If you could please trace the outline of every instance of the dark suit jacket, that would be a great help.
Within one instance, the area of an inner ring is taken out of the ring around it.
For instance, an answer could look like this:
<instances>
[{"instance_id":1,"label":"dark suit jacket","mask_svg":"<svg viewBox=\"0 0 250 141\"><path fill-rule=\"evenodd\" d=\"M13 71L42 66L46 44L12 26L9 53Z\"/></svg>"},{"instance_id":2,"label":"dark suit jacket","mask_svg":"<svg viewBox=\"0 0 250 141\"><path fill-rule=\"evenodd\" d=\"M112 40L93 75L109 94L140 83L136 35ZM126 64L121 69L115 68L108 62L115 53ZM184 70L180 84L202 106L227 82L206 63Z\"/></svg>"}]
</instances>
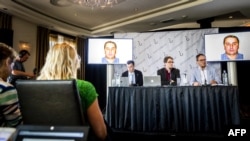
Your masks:
<instances>
[{"instance_id":1,"label":"dark suit jacket","mask_svg":"<svg viewBox=\"0 0 250 141\"><path fill-rule=\"evenodd\" d=\"M143 86L143 75L141 71L135 69L134 71L135 75L136 82L135 86ZM122 73L122 77L128 77L128 71L126 71Z\"/></svg>"},{"instance_id":2,"label":"dark suit jacket","mask_svg":"<svg viewBox=\"0 0 250 141\"><path fill-rule=\"evenodd\" d=\"M161 79L161 85L170 85L170 81L171 80L167 80L166 77L167 70L164 68L160 68L162 69L157 70L157 75L160 75ZM180 78L180 73L179 69L173 68L171 69L171 73L170 75L172 80L174 80L174 81L171 85L172 85L176 86L177 84L177 78Z\"/></svg>"}]
</instances>

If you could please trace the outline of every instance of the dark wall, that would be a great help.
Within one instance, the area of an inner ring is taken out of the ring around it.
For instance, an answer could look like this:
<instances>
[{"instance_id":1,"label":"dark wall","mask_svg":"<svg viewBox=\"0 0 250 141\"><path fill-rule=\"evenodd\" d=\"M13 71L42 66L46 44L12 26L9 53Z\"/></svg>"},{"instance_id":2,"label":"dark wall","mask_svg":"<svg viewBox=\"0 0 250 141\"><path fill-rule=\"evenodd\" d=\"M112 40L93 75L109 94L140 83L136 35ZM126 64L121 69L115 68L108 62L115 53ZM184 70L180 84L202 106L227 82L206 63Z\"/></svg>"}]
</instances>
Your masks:
<instances>
[{"instance_id":1,"label":"dark wall","mask_svg":"<svg viewBox=\"0 0 250 141\"><path fill-rule=\"evenodd\" d=\"M106 102L106 95L107 91L106 90L107 80L106 76L107 72L106 69L106 65L104 64L88 64L88 41L87 39L85 43L86 49L85 53L84 57L85 56L84 60L86 65L85 66L85 80L89 81L90 82L95 86L96 90L99 95L98 99L99 103L99 105L102 111L105 112ZM108 38L114 38L112 37L105 37Z\"/></svg>"},{"instance_id":2,"label":"dark wall","mask_svg":"<svg viewBox=\"0 0 250 141\"><path fill-rule=\"evenodd\" d=\"M99 95L98 99L101 110L104 110L106 106L106 81L107 83L106 74L107 74L106 69L106 65L94 65L86 64L86 67L85 71L86 75L85 76L85 80L89 81L95 86L96 90Z\"/></svg>"}]
</instances>

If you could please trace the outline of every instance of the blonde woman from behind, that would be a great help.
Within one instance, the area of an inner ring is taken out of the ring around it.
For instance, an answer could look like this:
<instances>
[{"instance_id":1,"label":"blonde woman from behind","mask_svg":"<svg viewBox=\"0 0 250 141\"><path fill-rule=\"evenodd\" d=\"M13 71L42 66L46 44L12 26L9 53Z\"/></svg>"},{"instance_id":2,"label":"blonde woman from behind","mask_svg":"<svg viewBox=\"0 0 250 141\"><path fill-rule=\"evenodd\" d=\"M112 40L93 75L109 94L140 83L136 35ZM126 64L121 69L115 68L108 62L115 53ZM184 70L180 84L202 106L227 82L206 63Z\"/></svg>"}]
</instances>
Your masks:
<instances>
[{"instance_id":1,"label":"blonde woman from behind","mask_svg":"<svg viewBox=\"0 0 250 141\"><path fill-rule=\"evenodd\" d=\"M61 43L63 44L55 44L48 52L46 59L46 61L38 77L37 76L37 80L53 80L72 79L76 79L77 81L77 85L82 102L83 112L86 113L87 117L89 123L91 128L98 139L102 140L106 140L107 136L107 130L105 122L99 106L97 97L98 95L94 86L90 82L83 80L81 80L77 79L77 69L79 69L80 63L80 59L75 48L66 43Z\"/></svg>"}]
</instances>

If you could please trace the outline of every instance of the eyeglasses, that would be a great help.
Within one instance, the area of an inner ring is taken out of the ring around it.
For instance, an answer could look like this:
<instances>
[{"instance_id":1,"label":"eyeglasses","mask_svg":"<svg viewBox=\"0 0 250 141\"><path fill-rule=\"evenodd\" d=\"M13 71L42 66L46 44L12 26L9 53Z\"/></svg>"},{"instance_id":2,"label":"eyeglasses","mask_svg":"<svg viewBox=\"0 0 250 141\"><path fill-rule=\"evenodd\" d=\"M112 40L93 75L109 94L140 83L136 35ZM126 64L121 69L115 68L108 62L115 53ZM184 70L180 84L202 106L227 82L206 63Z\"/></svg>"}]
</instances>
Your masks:
<instances>
[{"instance_id":1,"label":"eyeglasses","mask_svg":"<svg viewBox=\"0 0 250 141\"><path fill-rule=\"evenodd\" d=\"M174 61L168 61L170 62L166 62L169 63L174 63Z\"/></svg>"},{"instance_id":2,"label":"eyeglasses","mask_svg":"<svg viewBox=\"0 0 250 141\"><path fill-rule=\"evenodd\" d=\"M201 60L197 60L200 61L206 61L206 59L199 59Z\"/></svg>"}]
</instances>

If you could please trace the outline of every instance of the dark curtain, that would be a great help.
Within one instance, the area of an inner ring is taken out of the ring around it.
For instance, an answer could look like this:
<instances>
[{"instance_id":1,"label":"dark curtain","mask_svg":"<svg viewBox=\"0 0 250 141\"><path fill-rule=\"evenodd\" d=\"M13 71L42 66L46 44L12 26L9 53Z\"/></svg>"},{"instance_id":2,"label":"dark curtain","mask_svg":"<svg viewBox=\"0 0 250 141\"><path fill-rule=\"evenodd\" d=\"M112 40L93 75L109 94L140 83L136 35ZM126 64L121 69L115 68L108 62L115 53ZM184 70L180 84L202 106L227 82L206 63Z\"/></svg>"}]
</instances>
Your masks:
<instances>
[{"instance_id":1,"label":"dark curtain","mask_svg":"<svg viewBox=\"0 0 250 141\"><path fill-rule=\"evenodd\" d=\"M38 72L40 72L40 70L42 67L44 65L46 56L49 49L49 31L50 33L49 29L42 27L38 26L37 29L37 43L36 47L37 45L36 52L36 65L35 63Z\"/></svg>"},{"instance_id":2,"label":"dark curtain","mask_svg":"<svg viewBox=\"0 0 250 141\"><path fill-rule=\"evenodd\" d=\"M83 79L84 81L85 77L85 63L84 59L85 61L84 55L85 57L85 52L86 48L85 43L85 39L78 37L77 36L76 41L77 51L81 58L82 59L81 62L80 68L77 74L77 78L79 79Z\"/></svg>"},{"instance_id":3,"label":"dark curtain","mask_svg":"<svg viewBox=\"0 0 250 141\"><path fill-rule=\"evenodd\" d=\"M11 31L12 27L12 16L5 13L0 12L0 28L5 29L10 29Z\"/></svg>"},{"instance_id":4,"label":"dark curtain","mask_svg":"<svg viewBox=\"0 0 250 141\"><path fill-rule=\"evenodd\" d=\"M13 37L12 22L12 16L2 12L0 12L0 42L4 43L12 47L13 45Z\"/></svg>"}]
</instances>

